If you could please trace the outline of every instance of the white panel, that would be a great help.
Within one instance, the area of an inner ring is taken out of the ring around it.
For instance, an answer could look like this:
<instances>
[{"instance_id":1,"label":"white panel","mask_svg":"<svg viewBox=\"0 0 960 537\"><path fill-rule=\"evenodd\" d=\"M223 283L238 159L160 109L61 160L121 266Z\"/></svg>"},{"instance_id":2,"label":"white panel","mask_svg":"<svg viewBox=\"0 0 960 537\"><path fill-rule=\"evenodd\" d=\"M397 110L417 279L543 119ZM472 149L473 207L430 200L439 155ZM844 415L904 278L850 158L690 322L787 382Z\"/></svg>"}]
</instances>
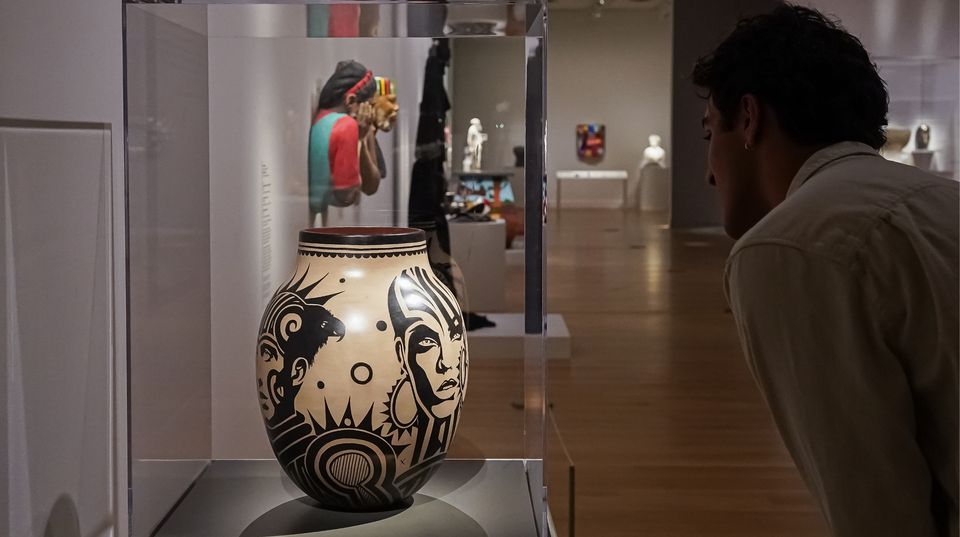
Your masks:
<instances>
[{"instance_id":1,"label":"white panel","mask_svg":"<svg viewBox=\"0 0 960 537\"><path fill-rule=\"evenodd\" d=\"M131 432L133 537L145 537L157 526L211 458L209 194L207 46L205 6L129 6L127 20L128 100L128 161Z\"/></svg>"},{"instance_id":2,"label":"white panel","mask_svg":"<svg viewBox=\"0 0 960 537\"><path fill-rule=\"evenodd\" d=\"M210 37L272 37L276 36L293 37L304 37L307 29L306 18L307 6L281 5L270 5L262 4L245 6L217 5L209 6L210 14L208 28Z\"/></svg>"},{"instance_id":3,"label":"white panel","mask_svg":"<svg viewBox=\"0 0 960 537\"><path fill-rule=\"evenodd\" d=\"M118 415L104 416L107 421L96 428L116 427L116 462L112 467L97 467L100 457L85 463L86 467L104 477L116 471L115 495L123 499L127 488L126 463L126 412L125 299L122 286L125 279L123 169L123 125L122 0L1 0L0 5L0 117L56 121L81 121L108 124L113 131L111 153L113 174L111 219L108 223L115 231L112 236L114 283L118 287L114 295L115 321L113 336L118 350L113 366L118 385L114 385ZM117 531L124 535L126 524L126 501L120 501L114 514ZM58 155L54 150L47 157Z\"/></svg>"},{"instance_id":4,"label":"white panel","mask_svg":"<svg viewBox=\"0 0 960 537\"><path fill-rule=\"evenodd\" d=\"M120 129L123 99L121 2L117 0L3 0L0 4L0 100L0 117L99 122L115 122L114 129ZM116 136L119 144L122 137Z\"/></svg>"},{"instance_id":5,"label":"white panel","mask_svg":"<svg viewBox=\"0 0 960 537\"><path fill-rule=\"evenodd\" d=\"M7 440L0 460L5 501L3 534L21 536L63 535L67 537L110 534L116 519L112 498L113 413L112 272L110 221L111 137L108 130L0 127L0 231L4 238L2 269L3 288L2 367L4 374L2 425Z\"/></svg>"},{"instance_id":6,"label":"white panel","mask_svg":"<svg viewBox=\"0 0 960 537\"><path fill-rule=\"evenodd\" d=\"M313 104L317 94L339 60L356 59L378 75L389 76L397 82L402 113L394 133L377 135L388 164L388 175L374 196L363 198L359 207L331 210L327 225L392 225L396 216L394 210L395 188L408 189L417 107L430 39L271 39L212 37L209 42L210 86L210 197L212 297L213 458L273 457L263 429L255 391L254 340L262 309L276 288L293 268L298 230L310 226L307 205L307 149ZM234 33L214 8L208 16L211 33ZM289 24L286 7L278 16ZM395 136L403 143L394 153ZM231 9L231 18L240 12ZM399 202L406 207L405 196Z\"/></svg>"}]
</instances>

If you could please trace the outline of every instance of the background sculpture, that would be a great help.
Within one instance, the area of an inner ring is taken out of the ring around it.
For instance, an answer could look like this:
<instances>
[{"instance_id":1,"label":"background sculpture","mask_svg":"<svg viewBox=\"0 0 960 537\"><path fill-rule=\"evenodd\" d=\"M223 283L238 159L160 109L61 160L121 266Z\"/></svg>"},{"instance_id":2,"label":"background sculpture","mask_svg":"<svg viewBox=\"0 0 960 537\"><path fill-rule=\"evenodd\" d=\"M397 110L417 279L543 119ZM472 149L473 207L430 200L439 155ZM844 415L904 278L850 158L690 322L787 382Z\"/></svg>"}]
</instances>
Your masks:
<instances>
[{"instance_id":1,"label":"background sculpture","mask_svg":"<svg viewBox=\"0 0 960 537\"><path fill-rule=\"evenodd\" d=\"M361 194L372 195L378 190L385 166L376 141L377 113L373 101L379 87L373 74L357 61L339 61L333 75L327 80L320 93L317 109L310 131L308 173L310 225L315 225L317 214L323 215L328 206L349 206L358 202Z\"/></svg>"},{"instance_id":2,"label":"background sculpture","mask_svg":"<svg viewBox=\"0 0 960 537\"><path fill-rule=\"evenodd\" d=\"M484 142L488 139L488 135L482 131L482 124L478 118L472 118L467 133L467 145L465 151L465 156L463 162L463 171L480 171L482 168L482 147Z\"/></svg>"}]
</instances>

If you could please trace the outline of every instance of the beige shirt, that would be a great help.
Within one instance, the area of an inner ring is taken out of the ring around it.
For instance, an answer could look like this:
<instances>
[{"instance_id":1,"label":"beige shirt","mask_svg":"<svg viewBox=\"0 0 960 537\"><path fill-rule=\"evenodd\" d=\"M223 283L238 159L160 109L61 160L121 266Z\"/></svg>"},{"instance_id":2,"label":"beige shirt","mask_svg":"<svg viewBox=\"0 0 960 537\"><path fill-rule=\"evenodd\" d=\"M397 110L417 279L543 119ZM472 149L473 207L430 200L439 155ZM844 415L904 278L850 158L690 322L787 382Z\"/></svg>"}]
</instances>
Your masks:
<instances>
[{"instance_id":1,"label":"beige shirt","mask_svg":"<svg viewBox=\"0 0 960 537\"><path fill-rule=\"evenodd\" d=\"M958 231L960 220L958 183L885 160L863 143L843 142L818 151L799 169L785 200L738 241L730 254L725 275L726 290L747 360L791 454L837 537L958 537L958 330L958 264Z\"/></svg>"}]
</instances>

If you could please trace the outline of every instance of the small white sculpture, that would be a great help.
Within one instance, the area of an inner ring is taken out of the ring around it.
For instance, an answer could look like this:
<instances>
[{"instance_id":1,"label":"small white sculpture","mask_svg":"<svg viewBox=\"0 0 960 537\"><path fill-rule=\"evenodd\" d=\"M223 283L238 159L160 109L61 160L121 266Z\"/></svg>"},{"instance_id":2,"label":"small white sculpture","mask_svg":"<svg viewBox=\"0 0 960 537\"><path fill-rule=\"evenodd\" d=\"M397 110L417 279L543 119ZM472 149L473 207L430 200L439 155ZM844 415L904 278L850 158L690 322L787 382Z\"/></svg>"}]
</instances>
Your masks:
<instances>
[{"instance_id":1,"label":"small white sculpture","mask_svg":"<svg viewBox=\"0 0 960 537\"><path fill-rule=\"evenodd\" d=\"M643 152L643 158L640 167L641 169L651 164L657 165L662 168L666 168L665 157L665 151L661 146L661 137L655 134L649 135L649 145Z\"/></svg>"},{"instance_id":2,"label":"small white sculpture","mask_svg":"<svg viewBox=\"0 0 960 537\"><path fill-rule=\"evenodd\" d=\"M479 118L473 118L470 122L470 126L467 132L467 143L463 163L463 171L480 171L482 168L482 146L489 136L482 132L482 126Z\"/></svg>"}]
</instances>

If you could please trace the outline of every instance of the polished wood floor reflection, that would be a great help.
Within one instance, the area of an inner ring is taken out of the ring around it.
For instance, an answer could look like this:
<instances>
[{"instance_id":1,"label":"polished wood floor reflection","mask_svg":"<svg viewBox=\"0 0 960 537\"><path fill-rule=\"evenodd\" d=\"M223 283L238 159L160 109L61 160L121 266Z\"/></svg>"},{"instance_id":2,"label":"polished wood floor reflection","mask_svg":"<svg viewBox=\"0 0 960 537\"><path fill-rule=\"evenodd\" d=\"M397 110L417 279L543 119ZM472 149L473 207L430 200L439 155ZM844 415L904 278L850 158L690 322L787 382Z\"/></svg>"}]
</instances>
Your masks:
<instances>
[{"instance_id":1,"label":"polished wood floor reflection","mask_svg":"<svg viewBox=\"0 0 960 537\"><path fill-rule=\"evenodd\" d=\"M549 215L548 311L564 315L573 339L573 358L549 363L549 394L557 424L576 467L576 535L592 537L722 537L826 537L827 530L777 434L746 367L722 293L722 265L732 243L719 233L666 230L663 216L613 210L567 210ZM519 360L473 361L462 430L451 455L500 457L520 454L522 413L509 403L520 401L522 389ZM560 535L566 535L567 487L557 440L552 437L548 457L551 501ZM511 309L521 310L522 271L515 267L509 277Z\"/></svg>"}]
</instances>

